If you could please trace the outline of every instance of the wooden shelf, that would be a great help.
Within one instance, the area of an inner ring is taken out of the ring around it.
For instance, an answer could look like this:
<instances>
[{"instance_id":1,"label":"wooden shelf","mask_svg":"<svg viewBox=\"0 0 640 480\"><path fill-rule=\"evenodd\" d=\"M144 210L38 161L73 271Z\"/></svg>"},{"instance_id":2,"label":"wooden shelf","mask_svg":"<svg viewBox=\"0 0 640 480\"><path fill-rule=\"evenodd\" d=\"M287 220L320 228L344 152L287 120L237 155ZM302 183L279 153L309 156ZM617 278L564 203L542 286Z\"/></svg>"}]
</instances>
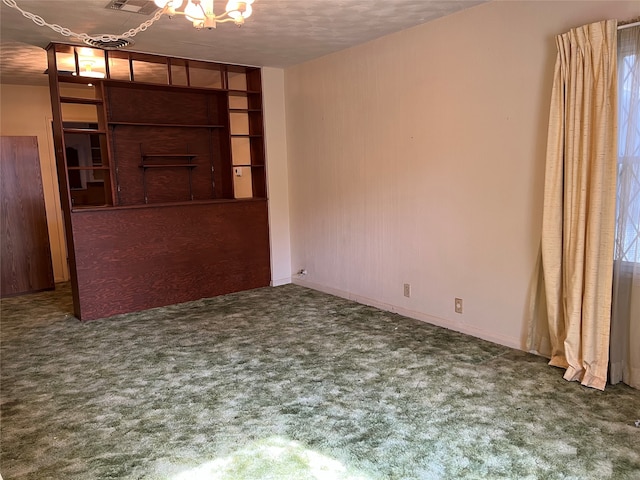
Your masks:
<instances>
[{"instance_id":1,"label":"wooden shelf","mask_svg":"<svg viewBox=\"0 0 640 480\"><path fill-rule=\"evenodd\" d=\"M172 154L170 153L166 154L156 153L151 154L142 154L143 163L138 166L141 168L181 168L179 167L193 168L197 166L197 164L187 163L144 163L146 158L186 158L190 163L191 159L198 157L196 154L178 154L180 153Z\"/></svg>"},{"instance_id":2,"label":"wooden shelf","mask_svg":"<svg viewBox=\"0 0 640 480\"><path fill-rule=\"evenodd\" d=\"M229 111L233 113L261 113L261 110L259 109L239 108L230 108Z\"/></svg>"},{"instance_id":3,"label":"wooden shelf","mask_svg":"<svg viewBox=\"0 0 640 480\"><path fill-rule=\"evenodd\" d=\"M195 164L140 164L139 167L142 168L173 168L182 167L193 168L198 166Z\"/></svg>"},{"instance_id":4,"label":"wooden shelf","mask_svg":"<svg viewBox=\"0 0 640 480\"><path fill-rule=\"evenodd\" d=\"M105 130L97 129L71 128L64 128L62 133L77 134L105 134L106 132Z\"/></svg>"},{"instance_id":5,"label":"wooden shelf","mask_svg":"<svg viewBox=\"0 0 640 480\"><path fill-rule=\"evenodd\" d=\"M90 166L86 167L80 166L69 166L68 165L67 170L72 170L76 171L89 170L98 171L102 170L105 171L109 171L109 167L101 166Z\"/></svg>"},{"instance_id":6,"label":"wooden shelf","mask_svg":"<svg viewBox=\"0 0 640 480\"><path fill-rule=\"evenodd\" d=\"M157 153L153 154L143 154L142 157L145 158L194 158L198 155L194 154L164 154Z\"/></svg>"},{"instance_id":7,"label":"wooden shelf","mask_svg":"<svg viewBox=\"0 0 640 480\"><path fill-rule=\"evenodd\" d=\"M100 99L83 98L77 97L66 97L60 96L60 103L80 104L91 105L102 105L103 101Z\"/></svg>"},{"instance_id":8,"label":"wooden shelf","mask_svg":"<svg viewBox=\"0 0 640 480\"><path fill-rule=\"evenodd\" d=\"M251 94L258 94L262 93L260 91L252 90L243 90L229 89L228 92L230 95L239 96L245 96Z\"/></svg>"},{"instance_id":9,"label":"wooden shelf","mask_svg":"<svg viewBox=\"0 0 640 480\"><path fill-rule=\"evenodd\" d=\"M107 123L111 126L128 126L151 127L165 127L170 128L174 127L187 128L225 128L225 125L211 124L176 124L154 123L128 122L110 121Z\"/></svg>"},{"instance_id":10,"label":"wooden shelf","mask_svg":"<svg viewBox=\"0 0 640 480\"><path fill-rule=\"evenodd\" d=\"M229 136L234 137L255 138L262 138L263 135L259 134L232 134Z\"/></svg>"},{"instance_id":11,"label":"wooden shelf","mask_svg":"<svg viewBox=\"0 0 640 480\"><path fill-rule=\"evenodd\" d=\"M72 75L58 75L58 81L61 82L66 83L85 84L83 85L91 84L95 85L104 80L105 79L82 76Z\"/></svg>"}]
</instances>

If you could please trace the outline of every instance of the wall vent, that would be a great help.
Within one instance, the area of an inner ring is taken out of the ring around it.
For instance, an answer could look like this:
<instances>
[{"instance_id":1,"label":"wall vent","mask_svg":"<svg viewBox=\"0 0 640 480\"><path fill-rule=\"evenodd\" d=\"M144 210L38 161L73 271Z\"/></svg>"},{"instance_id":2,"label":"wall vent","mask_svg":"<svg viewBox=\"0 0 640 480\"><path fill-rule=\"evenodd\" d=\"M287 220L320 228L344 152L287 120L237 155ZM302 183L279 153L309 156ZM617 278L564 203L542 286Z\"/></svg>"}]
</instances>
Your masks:
<instances>
[{"instance_id":1,"label":"wall vent","mask_svg":"<svg viewBox=\"0 0 640 480\"><path fill-rule=\"evenodd\" d=\"M154 1L148 0L112 0L107 4L106 9L111 9L131 13L135 13L147 16L153 15L158 8Z\"/></svg>"}]
</instances>

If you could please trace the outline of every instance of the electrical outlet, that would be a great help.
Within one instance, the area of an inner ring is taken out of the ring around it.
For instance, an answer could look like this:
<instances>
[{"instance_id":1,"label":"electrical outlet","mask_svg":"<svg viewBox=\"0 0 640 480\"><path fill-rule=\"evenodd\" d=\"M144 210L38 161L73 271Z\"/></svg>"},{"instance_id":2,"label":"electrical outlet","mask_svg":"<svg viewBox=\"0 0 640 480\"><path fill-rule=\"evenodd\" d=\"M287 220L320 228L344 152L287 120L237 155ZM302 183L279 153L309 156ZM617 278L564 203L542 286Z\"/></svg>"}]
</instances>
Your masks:
<instances>
[{"instance_id":1,"label":"electrical outlet","mask_svg":"<svg viewBox=\"0 0 640 480\"><path fill-rule=\"evenodd\" d=\"M460 298L455 298L455 312L459 314L462 314L463 312L463 300Z\"/></svg>"},{"instance_id":2,"label":"electrical outlet","mask_svg":"<svg viewBox=\"0 0 640 480\"><path fill-rule=\"evenodd\" d=\"M410 298L411 294L411 285L407 283L405 283L404 286L404 296L408 298Z\"/></svg>"}]
</instances>

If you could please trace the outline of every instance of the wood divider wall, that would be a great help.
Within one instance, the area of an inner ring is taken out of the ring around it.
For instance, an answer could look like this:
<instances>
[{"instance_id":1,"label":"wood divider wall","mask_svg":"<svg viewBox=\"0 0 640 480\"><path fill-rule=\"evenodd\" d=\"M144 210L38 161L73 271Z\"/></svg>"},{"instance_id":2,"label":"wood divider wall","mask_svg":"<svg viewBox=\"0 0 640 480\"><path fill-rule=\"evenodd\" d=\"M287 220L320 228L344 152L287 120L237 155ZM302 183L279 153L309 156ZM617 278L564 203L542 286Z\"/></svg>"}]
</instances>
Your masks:
<instances>
[{"instance_id":1,"label":"wood divider wall","mask_svg":"<svg viewBox=\"0 0 640 480\"><path fill-rule=\"evenodd\" d=\"M260 69L126 52L111 52L53 43L48 47L49 79L53 113L54 141L67 241L75 315L83 321L270 285L269 240ZM83 78L82 55L89 55L98 70L104 65L105 79ZM68 116L68 104L95 112L95 117L81 122ZM61 66L71 60L73 67ZM89 88L78 91L68 87ZM145 78L145 83L133 79Z\"/></svg>"},{"instance_id":2,"label":"wood divider wall","mask_svg":"<svg viewBox=\"0 0 640 480\"><path fill-rule=\"evenodd\" d=\"M224 202L153 206L139 208L107 209L74 213L72 222L76 248L76 261L80 306L83 319L93 319L155 307L194 300L269 285L270 277L266 200Z\"/></svg>"}]
</instances>

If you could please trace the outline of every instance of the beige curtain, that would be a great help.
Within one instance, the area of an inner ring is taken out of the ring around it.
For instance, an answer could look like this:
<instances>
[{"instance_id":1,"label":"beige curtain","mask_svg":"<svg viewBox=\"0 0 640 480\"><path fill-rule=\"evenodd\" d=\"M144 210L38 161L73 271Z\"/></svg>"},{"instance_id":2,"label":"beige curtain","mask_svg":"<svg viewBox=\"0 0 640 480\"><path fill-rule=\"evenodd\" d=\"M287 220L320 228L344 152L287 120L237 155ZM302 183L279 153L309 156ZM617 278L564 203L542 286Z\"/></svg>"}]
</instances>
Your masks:
<instances>
[{"instance_id":1,"label":"beige curtain","mask_svg":"<svg viewBox=\"0 0 640 480\"><path fill-rule=\"evenodd\" d=\"M579 27L557 37L558 56L556 62L549 124L541 249L542 284L537 291L545 293L546 309L537 316L546 320L545 328L538 328L529 340L534 349L547 343L551 365L566 368L564 379L578 381L587 386L604 389L607 376L611 305L616 189L616 127L617 123L616 44L617 21L611 20Z\"/></svg>"}]
</instances>

